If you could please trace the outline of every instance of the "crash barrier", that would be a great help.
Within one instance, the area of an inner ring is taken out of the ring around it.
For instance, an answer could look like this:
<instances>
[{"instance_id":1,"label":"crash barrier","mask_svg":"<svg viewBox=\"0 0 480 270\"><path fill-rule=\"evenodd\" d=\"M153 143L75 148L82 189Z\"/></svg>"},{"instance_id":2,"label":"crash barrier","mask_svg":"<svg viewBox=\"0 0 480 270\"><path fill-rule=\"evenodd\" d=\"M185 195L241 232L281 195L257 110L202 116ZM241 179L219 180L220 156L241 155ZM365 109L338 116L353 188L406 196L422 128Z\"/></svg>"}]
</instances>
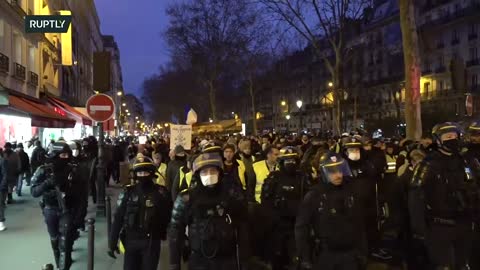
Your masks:
<instances>
[{"instance_id":1,"label":"crash barrier","mask_svg":"<svg viewBox=\"0 0 480 270\"><path fill-rule=\"evenodd\" d=\"M106 199L106 213L107 231L107 235L110 236L111 231L112 219L111 199L110 197L111 196L107 196ZM108 246L107 248L111 247L110 246L110 238L109 236L108 239Z\"/></svg>"},{"instance_id":2,"label":"crash barrier","mask_svg":"<svg viewBox=\"0 0 480 270\"><path fill-rule=\"evenodd\" d=\"M87 220L88 226L87 225L88 230L88 261L87 270L93 270L94 268L94 250L95 224L95 219L91 218Z\"/></svg>"}]
</instances>

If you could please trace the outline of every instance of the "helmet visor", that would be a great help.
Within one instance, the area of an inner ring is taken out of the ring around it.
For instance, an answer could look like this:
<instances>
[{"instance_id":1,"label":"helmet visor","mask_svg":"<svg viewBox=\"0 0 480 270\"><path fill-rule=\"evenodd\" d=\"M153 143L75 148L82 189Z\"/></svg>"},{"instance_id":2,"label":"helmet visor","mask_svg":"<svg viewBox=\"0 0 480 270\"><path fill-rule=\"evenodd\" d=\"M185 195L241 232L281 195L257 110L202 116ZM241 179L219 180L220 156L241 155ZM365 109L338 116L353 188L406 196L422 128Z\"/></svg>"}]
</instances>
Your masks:
<instances>
[{"instance_id":1,"label":"helmet visor","mask_svg":"<svg viewBox=\"0 0 480 270\"><path fill-rule=\"evenodd\" d=\"M321 170L326 180L331 183L334 182L338 181L338 178L348 177L352 176L352 174L349 166L345 159L343 159L336 162L325 164L321 166Z\"/></svg>"}]
</instances>

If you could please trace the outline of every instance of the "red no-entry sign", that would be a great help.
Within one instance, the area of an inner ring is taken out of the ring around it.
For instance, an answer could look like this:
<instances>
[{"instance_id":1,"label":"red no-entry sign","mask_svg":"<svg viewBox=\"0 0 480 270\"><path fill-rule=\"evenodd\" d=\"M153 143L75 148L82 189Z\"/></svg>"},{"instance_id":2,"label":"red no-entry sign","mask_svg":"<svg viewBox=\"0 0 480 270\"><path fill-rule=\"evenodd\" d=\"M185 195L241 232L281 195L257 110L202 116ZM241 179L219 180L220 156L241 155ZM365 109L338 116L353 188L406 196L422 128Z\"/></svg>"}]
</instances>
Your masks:
<instances>
[{"instance_id":1,"label":"red no-entry sign","mask_svg":"<svg viewBox=\"0 0 480 270\"><path fill-rule=\"evenodd\" d=\"M97 94L92 96L87 100L86 107L88 115L92 120L99 122L104 122L111 119L114 115L115 107L114 101L108 95L102 94Z\"/></svg>"}]
</instances>

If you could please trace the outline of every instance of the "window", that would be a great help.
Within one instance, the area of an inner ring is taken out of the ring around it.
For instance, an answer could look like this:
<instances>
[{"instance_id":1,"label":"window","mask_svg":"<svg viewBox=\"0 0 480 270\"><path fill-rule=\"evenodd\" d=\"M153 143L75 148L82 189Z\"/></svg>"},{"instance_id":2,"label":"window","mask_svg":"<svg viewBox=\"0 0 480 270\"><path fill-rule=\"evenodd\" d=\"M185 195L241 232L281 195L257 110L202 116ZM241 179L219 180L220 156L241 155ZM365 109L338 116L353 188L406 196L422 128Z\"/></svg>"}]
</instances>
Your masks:
<instances>
[{"instance_id":1,"label":"window","mask_svg":"<svg viewBox=\"0 0 480 270\"><path fill-rule=\"evenodd\" d=\"M428 82L424 83L424 90L425 96L428 100L429 96L430 84L431 83Z\"/></svg>"},{"instance_id":2,"label":"window","mask_svg":"<svg viewBox=\"0 0 480 270\"><path fill-rule=\"evenodd\" d=\"M470 24L469 29L469 35L473 35L477 33L477 25L475 23L471 23L473 24Z\"/></svg>"},{"instance_id":3,"label":"window","mask_svg":"<svg viewBox=\"0 0 480 270\"><path fill-rule=\"evenodd\" d=\"M444 65L444 55L440 55L438 61L439 59L439 63L438 67L443 67Z\"/></svg>"},{"instance_id":4,"label":"window","mask_svg":"<svg viewBox=\"0 0 480 270\"><path fill-rule=\"evenodd\" d=\"M438 83L438 90L440 91L444 90L444 81L442 80L441 79Z\"/></svg>"},{"instance_id":5,"label":"window","mask_svg":"<svg viewBox=\"0 0 480 270\"><path fill-rule=\"evenodd\" d=\"M19 34L15 33L13 35L13 48L14 52L13 56L13 61L20 64L22 63L22 38Z\"/></svg>"},{"instance_id":6,"label":"window","mask_svg":"<svg viewBox=\"0 0 480 270\"><path fill-rule=\"evenodd\" d=\"M455 28L452 32L452 43L458 42L459 38L458 37L458 30L456 29Z\"/></svg>"},{"instance_id":7,"label":"window","mask_svg":"<svg viewBox=\"0 0 480 270\"><path fill-rule=\"evenodd\" d=\"M33 72L37 73L37 70L35 62L36 57L37 53L37 51L35 47L33 46L29 46L29 55L28 62L29 70Z\"/></svg>"},{"instance_id":8,"label":"window","mask_svg":"<svg viewBox=\"0 0 480 270\"><path fill-rule=\"evenodd\" d=\"M476 74L472 74L471 79L471 85L473 86L477 86L478 84L478 75Z\"/></svg>"},{"instance_id":9,"label":"window","mask_svg":"<svg viewBox=\"0 0 480 270\"><path fill-rule=\"evenodd\" d=\"M473 47L469 49L469 54L470 58L468 59L473 60L479 59L478 58L478 48L474 47Z\"/></svg>"}]
</instances>

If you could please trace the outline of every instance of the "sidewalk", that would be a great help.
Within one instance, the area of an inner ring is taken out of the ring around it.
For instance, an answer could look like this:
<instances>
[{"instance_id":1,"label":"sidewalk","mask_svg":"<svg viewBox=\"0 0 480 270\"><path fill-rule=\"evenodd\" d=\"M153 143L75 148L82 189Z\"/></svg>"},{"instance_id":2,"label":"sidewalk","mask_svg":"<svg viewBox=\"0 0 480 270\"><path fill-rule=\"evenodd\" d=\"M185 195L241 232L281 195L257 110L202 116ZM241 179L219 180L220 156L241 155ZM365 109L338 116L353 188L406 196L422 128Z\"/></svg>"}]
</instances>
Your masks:
<instances>
[{"instance_id":1,"label":"sidewalk","mask_svg":"<svg viewBox=\"0 0 480 270\"><path fill-rule=\"evenodd\" d=\"M6 220L7 230L0 233L0 257L1 269L10 270L40 270L44 264L54 262L53 256L50 245L50 241L37 199L30 196L29 187L24 186L23 196L19 198L15 197L15 203L7 206L6 213ZM123 257L118 255L116 260L110 258L107 254L107 228L105 218L101 217L96 217L95 230L95 270L119 270L123 269ZM74 245L72 257L74 261L71 270L87 270L87 250L88 234L86 232L81 234L80 238ZM167 269L168 257L167 242L162 243L162 252L161 261L159 269ZM112 208L114 208L118 194L121 190L120 188L109 188L106 193L112 197ZM92 206L89 210L89 217L95 217L95 210Z\"/></svg>"}]
</instances>

